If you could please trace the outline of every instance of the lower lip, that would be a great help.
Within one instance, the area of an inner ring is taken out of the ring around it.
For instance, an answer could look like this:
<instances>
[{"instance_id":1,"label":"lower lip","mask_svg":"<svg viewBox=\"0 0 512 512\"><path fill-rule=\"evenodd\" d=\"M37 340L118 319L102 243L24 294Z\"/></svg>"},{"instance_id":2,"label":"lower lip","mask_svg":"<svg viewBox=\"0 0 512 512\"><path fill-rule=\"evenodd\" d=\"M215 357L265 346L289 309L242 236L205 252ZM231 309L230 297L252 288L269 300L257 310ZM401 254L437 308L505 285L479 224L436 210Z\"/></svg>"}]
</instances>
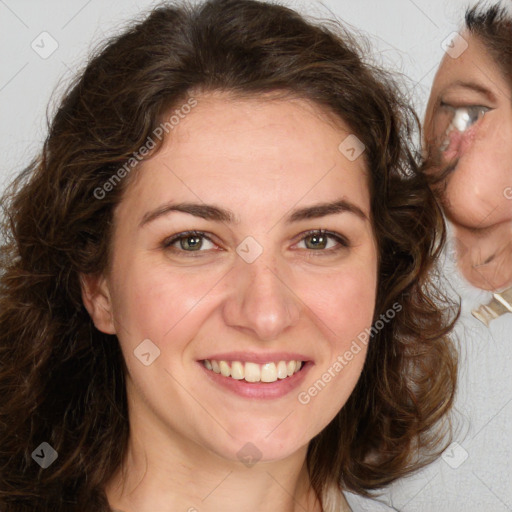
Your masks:
<instances>
[{"instance_id":1,"label":"lower lip","mask_svg":"<svg viewBox=\"0 0 512 512\"><path fill-rule=\"evenodd\" d=\"M224 376L206 368L202 362L199 362L200 366L206 373L213 383L238 395L243 397L257 399L271 399L283 397L298 387L303 381L313 363L309 362L304 363L301 370L289 377L270 383L259 382L255 383L249 383L244 380L239 380Z\"/></svg>"}]
</instances>

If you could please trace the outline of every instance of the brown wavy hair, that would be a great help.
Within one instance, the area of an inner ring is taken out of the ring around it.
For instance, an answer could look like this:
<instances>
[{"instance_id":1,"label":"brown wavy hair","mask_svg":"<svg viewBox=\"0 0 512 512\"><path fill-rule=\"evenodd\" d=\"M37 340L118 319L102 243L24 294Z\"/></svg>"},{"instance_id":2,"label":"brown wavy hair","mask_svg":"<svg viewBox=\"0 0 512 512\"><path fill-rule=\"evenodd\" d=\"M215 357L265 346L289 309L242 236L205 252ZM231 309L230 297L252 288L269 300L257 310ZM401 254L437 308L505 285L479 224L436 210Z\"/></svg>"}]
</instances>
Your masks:
<instances>
[{"instance_id":1,"label":"brown wavy hair","mask_svg":"<svg viewBox=\"0 0 512 512\"><path fill-rule=\"evenodd\" d=\"M507 7L502 3L496 3L490 6L480 1L477 5L467 9L464 17L465 23L465 27L471 35L477 36L484 44L495 62L500 68L507 81L512 82L512 11L509 6Z\"/></svg>"},{"instance_id":2,"label":"brown wavy hair","mask_svg":"<svg viewBox=\"0 0 512 512\"><path fill-rule=\"evenodd\" d=\"M412 144L419 124L393 77L366 60L367 48L336 21L308 19L283 6L250 0L211 0L197 5L167 4L157 8L99 49L68 89L54 114L42 152L11 184L3 196L0 298L0 509L4 512L56 512L111 511L103 487L121 464L129 435L124 362L117 338L96 330L81 300L80 273L101 273L109 266L113 211L138 169L98 200L96 191L147 142L164 114L183 103L191 91L224 91L236 96L254 97L271 92L307 99L342 119L365 145L374 230L379 248L378 279L375 322L397 302L403 307L390 322L372 335L362 376L348 401L331 423L309 443L307 465L313 488L320 499L331 486L364 494L385 485L430 461L447 443L444 419L451 406L455 388L456 358L449 334L459 313L433 281L434 266L447 236L441 211L418 167L418 156ZM30 456L43 440L58 452L57 461L43 470Z\"/></svg>"}]
</instances>

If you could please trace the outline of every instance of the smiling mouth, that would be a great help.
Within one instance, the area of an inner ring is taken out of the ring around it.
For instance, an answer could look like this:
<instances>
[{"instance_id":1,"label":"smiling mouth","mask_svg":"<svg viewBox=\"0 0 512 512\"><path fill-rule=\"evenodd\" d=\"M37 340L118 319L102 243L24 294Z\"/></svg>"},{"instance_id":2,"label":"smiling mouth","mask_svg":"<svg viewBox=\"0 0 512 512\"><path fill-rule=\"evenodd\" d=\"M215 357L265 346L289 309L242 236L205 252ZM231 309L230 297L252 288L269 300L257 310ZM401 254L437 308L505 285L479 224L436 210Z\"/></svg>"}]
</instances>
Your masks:
<instances>
[{"instance_id":1,"label":"smiling mouth","mask_svg":"<svg viewBox=\"0 0 512 512\"><path fill-rule=\"evenodd\" d=\"M206 369L229 378L237 380L243 380L249 383L259 383L257 382L270 383L275 382L278 380L285 380L301 370L304 362L296 360L272 362L261 364L250 362L233 361L232 363L222 360L218 361L205 359L202 362Z\"/></svg>"}]
</instances>

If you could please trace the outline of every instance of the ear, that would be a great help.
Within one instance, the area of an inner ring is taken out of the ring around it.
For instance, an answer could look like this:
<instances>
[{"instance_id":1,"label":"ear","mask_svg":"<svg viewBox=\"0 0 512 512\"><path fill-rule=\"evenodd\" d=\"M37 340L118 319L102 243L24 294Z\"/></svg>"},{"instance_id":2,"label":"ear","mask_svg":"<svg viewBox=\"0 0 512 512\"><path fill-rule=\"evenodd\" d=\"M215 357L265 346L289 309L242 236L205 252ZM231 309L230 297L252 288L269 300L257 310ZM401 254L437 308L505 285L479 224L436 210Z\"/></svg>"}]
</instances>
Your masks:
<instances>
[{"instance_id":1,"label":"ear","mask_svg":"<svg viewBox=\"0 0 512 512\"><path fill-rule=\"evenodd\" d=\"M94 324L98 330L107 334L116 334L113 316L112 303L107 281L103 275L87 274L80 274L80 281L82 293L82 300Z\"/></svg>"}]
</instances>

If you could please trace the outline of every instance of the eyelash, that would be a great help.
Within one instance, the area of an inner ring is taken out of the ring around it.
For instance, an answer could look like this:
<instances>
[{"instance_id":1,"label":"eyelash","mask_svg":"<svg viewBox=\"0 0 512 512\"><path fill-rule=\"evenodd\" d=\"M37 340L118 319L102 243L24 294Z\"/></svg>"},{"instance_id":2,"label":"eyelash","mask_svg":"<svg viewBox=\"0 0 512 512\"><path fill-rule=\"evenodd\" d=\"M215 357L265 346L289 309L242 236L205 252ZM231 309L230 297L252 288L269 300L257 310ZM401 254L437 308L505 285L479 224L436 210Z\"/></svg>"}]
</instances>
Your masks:
<instances>
[{"instance_id":1,"label":"eyelash","mask_svg":"<svg viewBox=\"0 0 512 512\"><path fill-rule=\"evenodd\" d=\"M488 110L492 110L492 108L484 105L479 104L467 103L462 103L452 102L441 100L440 101L440 105L443 107L447 107L456 109L457 108L474 108L472 107L484 108Z\"/></svg>"},{"instance_id":2,"label":"eyelash","mask_svg":"<svg viewBox=\"0 0 512 512\"><path fill-rule=\"evenodd\" d=\"M488 112L492 110L492 108L477 104L456 104L448 103L442 100L440 102L440 106L443 108L452 110L455 113L459 109L467 109L478 110L478 114L482 114L481 116L479 115L477 119L471 126L472 126L482 119L483 116Z\"/></svg>"},{"instance_id":3,"label":"eyelash","mask_svg":"<svg viewBox=\"0 0 512 512\"><path fill-rule=\"evenodd\" d=\"M331 254L350 247L351 245L348 239L338 233L320 229L315 229L304 232L299 242L311 236L315 235L326 236L335 240L339 244L338 247L327 249L321 249L317 250L313 249L305 249L311 256L320 256L322 255L317 253ZM206 251L188 251L172 247L173 244L189 237L196 236L201 237L213 243L215 243L205 232L192 230L176 234L164 240L161 245L162 248L177 253L185 254L190 253L188 256L193 257L201 257L201 252L208 252Z\"/></svg>"}]
</instances>

